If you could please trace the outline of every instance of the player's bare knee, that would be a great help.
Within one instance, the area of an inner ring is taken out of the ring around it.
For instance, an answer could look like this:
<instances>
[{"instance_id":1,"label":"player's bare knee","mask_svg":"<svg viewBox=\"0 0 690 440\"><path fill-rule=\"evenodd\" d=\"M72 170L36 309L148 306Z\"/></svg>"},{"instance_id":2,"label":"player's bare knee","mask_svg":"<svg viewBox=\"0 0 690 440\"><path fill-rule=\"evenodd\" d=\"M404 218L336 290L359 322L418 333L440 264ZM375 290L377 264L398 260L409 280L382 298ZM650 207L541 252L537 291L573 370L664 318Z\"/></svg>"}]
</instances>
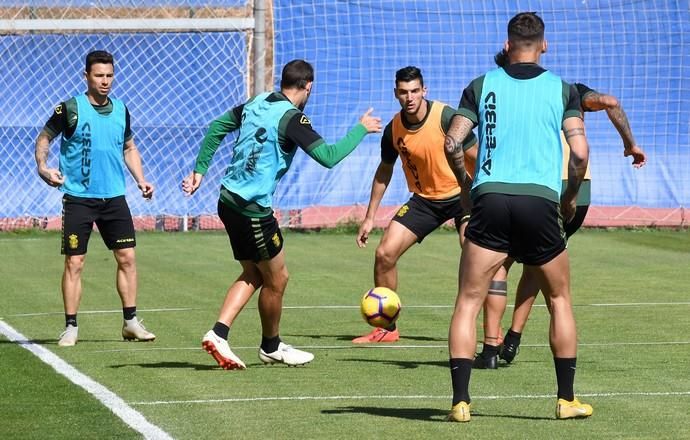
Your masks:
<instances>
[{"instance_id":1,"label":"player's bare knee","mask_svg":"<svg viewBox=\"0 0 690 440\"><path fill-rule=\"evenodd\" d=\"M461 289L460 294L460 299L459 303L465 306L470 306L473 308L481 309L486 298L486 291L480 288L476 288L467 288Z\"/></svg>"},{"instance_id":2,"label":"player's bare knee","mask_svg":"<svg viewBox=\"0 0 690 440\"><path fill-rule=\"evenodd\" d=\"M289 280L289 273L286 267L284 267L272 275L270 282L268 280L263 284L268 287L273 291L282 294L285 290Z\"/></svg>"},{"instance_id":3,"label":"player's bare knee","mask_svg":"<svg viewBox=\"0 0 690 440\"><path fill-rule=\"evenodd\" d=\"M83 269L85 261L85 255L69 255L71 256L66 256L65 261L65 271L72 275L77 275L81 273Z\"/></svg>"},{"instance_id":4,"label":"player's bare knee","mask_svg":"<svg viewBox=\"0 0 690 440\"><path fill-rule=\"evenodd\" d=\"M118 267L118 269L127 271L130 270L134 270L136 267L136 259L135 254L133 250L126 250L115 250L114 254Z\"/></svg>"},{"instance_id":5,"label":"player's bare knee","mask_svg":"<svg viewBox=\"0 0 690 440\"><path fill-rule=\"evenodd\" d=\"M239 281L243 281L254 286L256 290L263 285L263 277L261 273L258 269L250 270L245 269L238 279Z\"/></svg>"},{"instance_id":6,"label":"player's bare knee","mask_svg":"<svg viewBox=\"0 0 690 440\"><path fill-rule=\"evenodd\" d=\"M376 265L384 269L388 269L392 268L397 264L398 256L391 252L384 246L378 246L376 250L375 257L375 261Z\"/></svg>"}]
</instances>

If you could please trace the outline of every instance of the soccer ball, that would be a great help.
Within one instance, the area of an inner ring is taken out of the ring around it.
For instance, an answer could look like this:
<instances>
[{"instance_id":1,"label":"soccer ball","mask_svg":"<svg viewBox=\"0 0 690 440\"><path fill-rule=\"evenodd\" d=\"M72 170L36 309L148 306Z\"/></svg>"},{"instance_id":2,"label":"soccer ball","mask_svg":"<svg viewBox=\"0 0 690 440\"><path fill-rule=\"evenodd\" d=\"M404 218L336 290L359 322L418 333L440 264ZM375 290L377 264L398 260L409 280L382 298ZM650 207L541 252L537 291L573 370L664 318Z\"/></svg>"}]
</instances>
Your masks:
<instances>
[{"instance_id":1,"label":"soccer ball","mask_svg":"<svg viewBox=\"0 0 690 440\"><path fill-rule=\"evenodd\" d=\"M390 289L383 287L375 287L365 293L361 301L361 312L364 319L368 324L375 327L384 328L388 327L396 321L399 315L401 308L401 303L397 294Z\"/></svg>"}]
</instances>

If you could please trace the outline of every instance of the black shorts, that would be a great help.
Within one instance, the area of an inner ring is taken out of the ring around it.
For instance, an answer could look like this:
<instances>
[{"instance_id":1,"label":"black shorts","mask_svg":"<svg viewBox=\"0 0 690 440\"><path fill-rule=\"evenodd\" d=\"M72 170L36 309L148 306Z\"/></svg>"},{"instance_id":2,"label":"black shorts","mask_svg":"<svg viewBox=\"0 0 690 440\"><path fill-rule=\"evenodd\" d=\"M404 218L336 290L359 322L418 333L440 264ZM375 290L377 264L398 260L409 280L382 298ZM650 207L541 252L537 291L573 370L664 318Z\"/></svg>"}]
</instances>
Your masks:
<instances>
[{"instance_id":1,"label":"black shorts","mask_svg":"<svg viewBox=\"0 0 690 440\"><path fill-rule=\"evenodd\" d=\"M219 200L218 205L218 214L226 229L232 249L234 258L238 260L250 260L254 262L273 259L283 248L283 238L276 219L273 215L259 218L248 217L239 213Z\"/></svg>"},{"instance_id":2,"label":"black shorts","mask_svg":"<svg viewBox=\"0 0 690 440\"><path fill-rule=\"evenodd\" d=\"M124 195L108 199L96 198L87 198L77 197L65 194L63 198L61 253L65 255L81 255L86 254L89 240L95 222L107 248L111 250L116 249L132 248L136 246L135 232L131 214Z\"/></svg>"},{"instance_id":3,"label":"black shorts","mask_svg":"<svg viewBox=\"0 0 690 440\"><path fill-rule=\"evenodd\" d=\"M571 236L576 232L577 232L582 225L588 211L589 205L577 205L575 215L572 220L564 224L564 228L567 239Z\"/></svg>"},{"instance_id":4,"label":"black shorts","mask_svg":"<svg viewBox=\"0 0 690 440\"><path fill-rule=\"evenodd\" d=\"M462 222L469 220L462 208L459 196L444 200L432 200L426 199L414 193L406 204L402 205L392 219L393 220L403 225L417 236L417 242L421 243L426 236L450 219L454 219L456 228L458 231Z\"/></svg>"},{"instance_id":5,"label":"black shorts","mask_svg":"<svg viewBox=\"0 0 690 440\"><path fill-rule=\"evenodd\" d=\"M470 219L465 232L465 237L481 247L506 253L520 262L530 265L543 265L559 255L566 247L566 239L558 204L541 197L525 195L509 195L494 193L486 193L475 199Z\"/></svg>"}]
</instances>

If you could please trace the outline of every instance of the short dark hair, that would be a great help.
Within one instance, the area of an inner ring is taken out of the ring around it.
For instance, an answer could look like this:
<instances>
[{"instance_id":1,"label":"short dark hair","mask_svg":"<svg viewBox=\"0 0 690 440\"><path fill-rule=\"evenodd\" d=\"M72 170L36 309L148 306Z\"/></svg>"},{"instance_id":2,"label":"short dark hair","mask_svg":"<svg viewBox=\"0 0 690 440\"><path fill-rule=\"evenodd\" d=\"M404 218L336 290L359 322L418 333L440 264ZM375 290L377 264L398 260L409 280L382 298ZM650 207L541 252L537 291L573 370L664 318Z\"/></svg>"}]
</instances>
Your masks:
<instances>
[{"instance_id":1,"label":"short dark hair","mask_svg":"<svg viewBox=\"0 0 690 440\"><path fill-rule=\"evenodd\" d=\"M424 86L423 76L421 71L418 67L412 66L408 66L400 69L396 72L395 81L396 79L396 88L399 82L409 82L415 80L419 80L421 85Z\"/></svg>"},{"instance_id":2,"label":"short dark hair","mask_svg":"<svg viewBox=\"0 0 690 440\"><path fill-rule=\"evenodd\" d=\"M291 89L295 88L300 89L305 89L307 84L314 81L314 70L311 64L301 59L296 59L289 62L283 67L280 85L281 89Z\"/></svg>"},{"instance_id":3,"label":"short dark hair","mask_svg":"<svg viewBox=\"0 0 690 440\"><path fill-rule=\"evenodd\" d=\"M544 40L544 34L545 26L543 20L538 16L536 12L524 12L516 15L509 21L507 30L508 34L508 38L511 43L523 46L530 46L535 43L538 43Z\"/></svg>"},{"instance_id":4,"label":"short dark hair","mask_svg":"<svg viewBox=\"0 0 690 440\"><path fill-rule=\"evenodd\" d=\"M113 55L106 51L100 50L96 50L88 53L86 57L85 70L87 73L90 72L91 66L98 63L105 64L109 64L114 65Z\"/></svg>"}]
</instances>

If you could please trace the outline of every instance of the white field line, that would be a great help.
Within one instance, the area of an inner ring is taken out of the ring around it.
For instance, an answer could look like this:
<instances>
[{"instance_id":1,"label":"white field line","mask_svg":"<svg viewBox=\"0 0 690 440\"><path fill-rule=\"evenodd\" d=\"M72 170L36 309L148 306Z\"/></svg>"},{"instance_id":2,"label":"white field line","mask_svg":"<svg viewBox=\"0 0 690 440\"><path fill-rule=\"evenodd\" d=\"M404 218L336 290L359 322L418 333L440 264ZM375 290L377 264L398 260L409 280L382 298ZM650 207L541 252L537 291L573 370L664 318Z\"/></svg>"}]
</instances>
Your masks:
<instances>
[{"instance_id":1,"label":"white field line","mask_svg":"<svg viewBox=\"0 0 690 440\"><path fill-rule=\"evenodd\" d=\"M198 310L193 308L157 308L155 309L138 309L137 311L138 313L159 312L170 312L185 311ZM58 312L49 312L27 313L8 315L6 316L10 317L32 317L37 316L60 315L64 315L63 310ZM122 313L121 309L117 310L106 310L84 311L79 311L79 315L86 314L107 314Z\"/></svg>"},{"instance_id":2,"label":"white field line","mask_svg":"<svg viewBox=\"0 0 690 440\"><path fill-rule=\"evenodd\" d=\"M669 306L690 305L690 302L648 302L644 303L612 303L574 304L573 307L622 307ZM359 309L358 305L305 305L303 306L283 306L283 309L291 310L340 309ZM155 309L139 309L138 312L173 312L184 311L203 310L198 308L157 308ZM54 312L48 312L26 313L5 315L9 317L26 317L56 315L61 315L65 313L59 310ZM437 308L442 309L453 308L453 305L406 305L404 309L422 309L429 308L433 309ZM114 310L106 310L80 311L79 314L104 314L123 313L119 308ZM534 307L545 307L545 304L535 304ZM249 310L257 308L249 306ZM513 308L513 304L506 307Z\"/></svg>"},{"instance_id":3,"label":"white field line","mask_svg":"<svg viewBox=\"0 0 690 440\"><path fill-rule=\"evenodd\" d=\"M173 438L157 426L148 422L142 414L132 408L122 399L114 393L84 374L44 347L29 341L26 337L0 319L0 333L23 348L29 351L51 367L57 372L92 395L105 406L126 423L130 427L141 434L147 439L171 440Z\"/></svg>"},{"instance_id":4,"label":"white field line","mask_svg":"<svg viewBox=\"0 0 690 440\"><path fill-rule=\"evenodd\" d=\"M424 344L420 345L398 344L387 344L355 345L351 344L349 345L301 345L298 347L302 349L319 350L346 350L351 349L355 350L370 349L431 349L448 348L447 344ZM620 342L598 343L578 343L578 347L603 347L626 346L647 346L670 345L690 345L690 341L659 341L657 342ZM180 351L201 350L200 347L154 347L150 348L110 349L83 352L92 354L99 353L132 352L175 351ZM548 348L550 344L521 344L520 347L543 348ZM233 346L232 350L256 350L257 346Z\"/></svg>"},{"instance_id":5,"label":"white field line","mask_svg":"<svg viewBox=\"0 0 690 440\"><path fill-rule=\"evenodd\" d=\"M341 395L337 396L284 396L260 397L209 399L176 400L162 401L146 401L130 402L131 405L162 405L195 404L232 403L249 402L276 401L312 401L335 400L438 400L449 400L453 397L449 395L440 396L436 395L354 395L348 396ZM578 397L592 397L596 398L619 397L667 397L676 396L681 397L690 396L690 391L681 391L679 392L633 392L611 393L578 393ZM554 399L554 394L537 394L533 395L514 395L500 396L496 395L478 396L473 395L472 400L545 399Z\"/></svg>"}]
</instances>

